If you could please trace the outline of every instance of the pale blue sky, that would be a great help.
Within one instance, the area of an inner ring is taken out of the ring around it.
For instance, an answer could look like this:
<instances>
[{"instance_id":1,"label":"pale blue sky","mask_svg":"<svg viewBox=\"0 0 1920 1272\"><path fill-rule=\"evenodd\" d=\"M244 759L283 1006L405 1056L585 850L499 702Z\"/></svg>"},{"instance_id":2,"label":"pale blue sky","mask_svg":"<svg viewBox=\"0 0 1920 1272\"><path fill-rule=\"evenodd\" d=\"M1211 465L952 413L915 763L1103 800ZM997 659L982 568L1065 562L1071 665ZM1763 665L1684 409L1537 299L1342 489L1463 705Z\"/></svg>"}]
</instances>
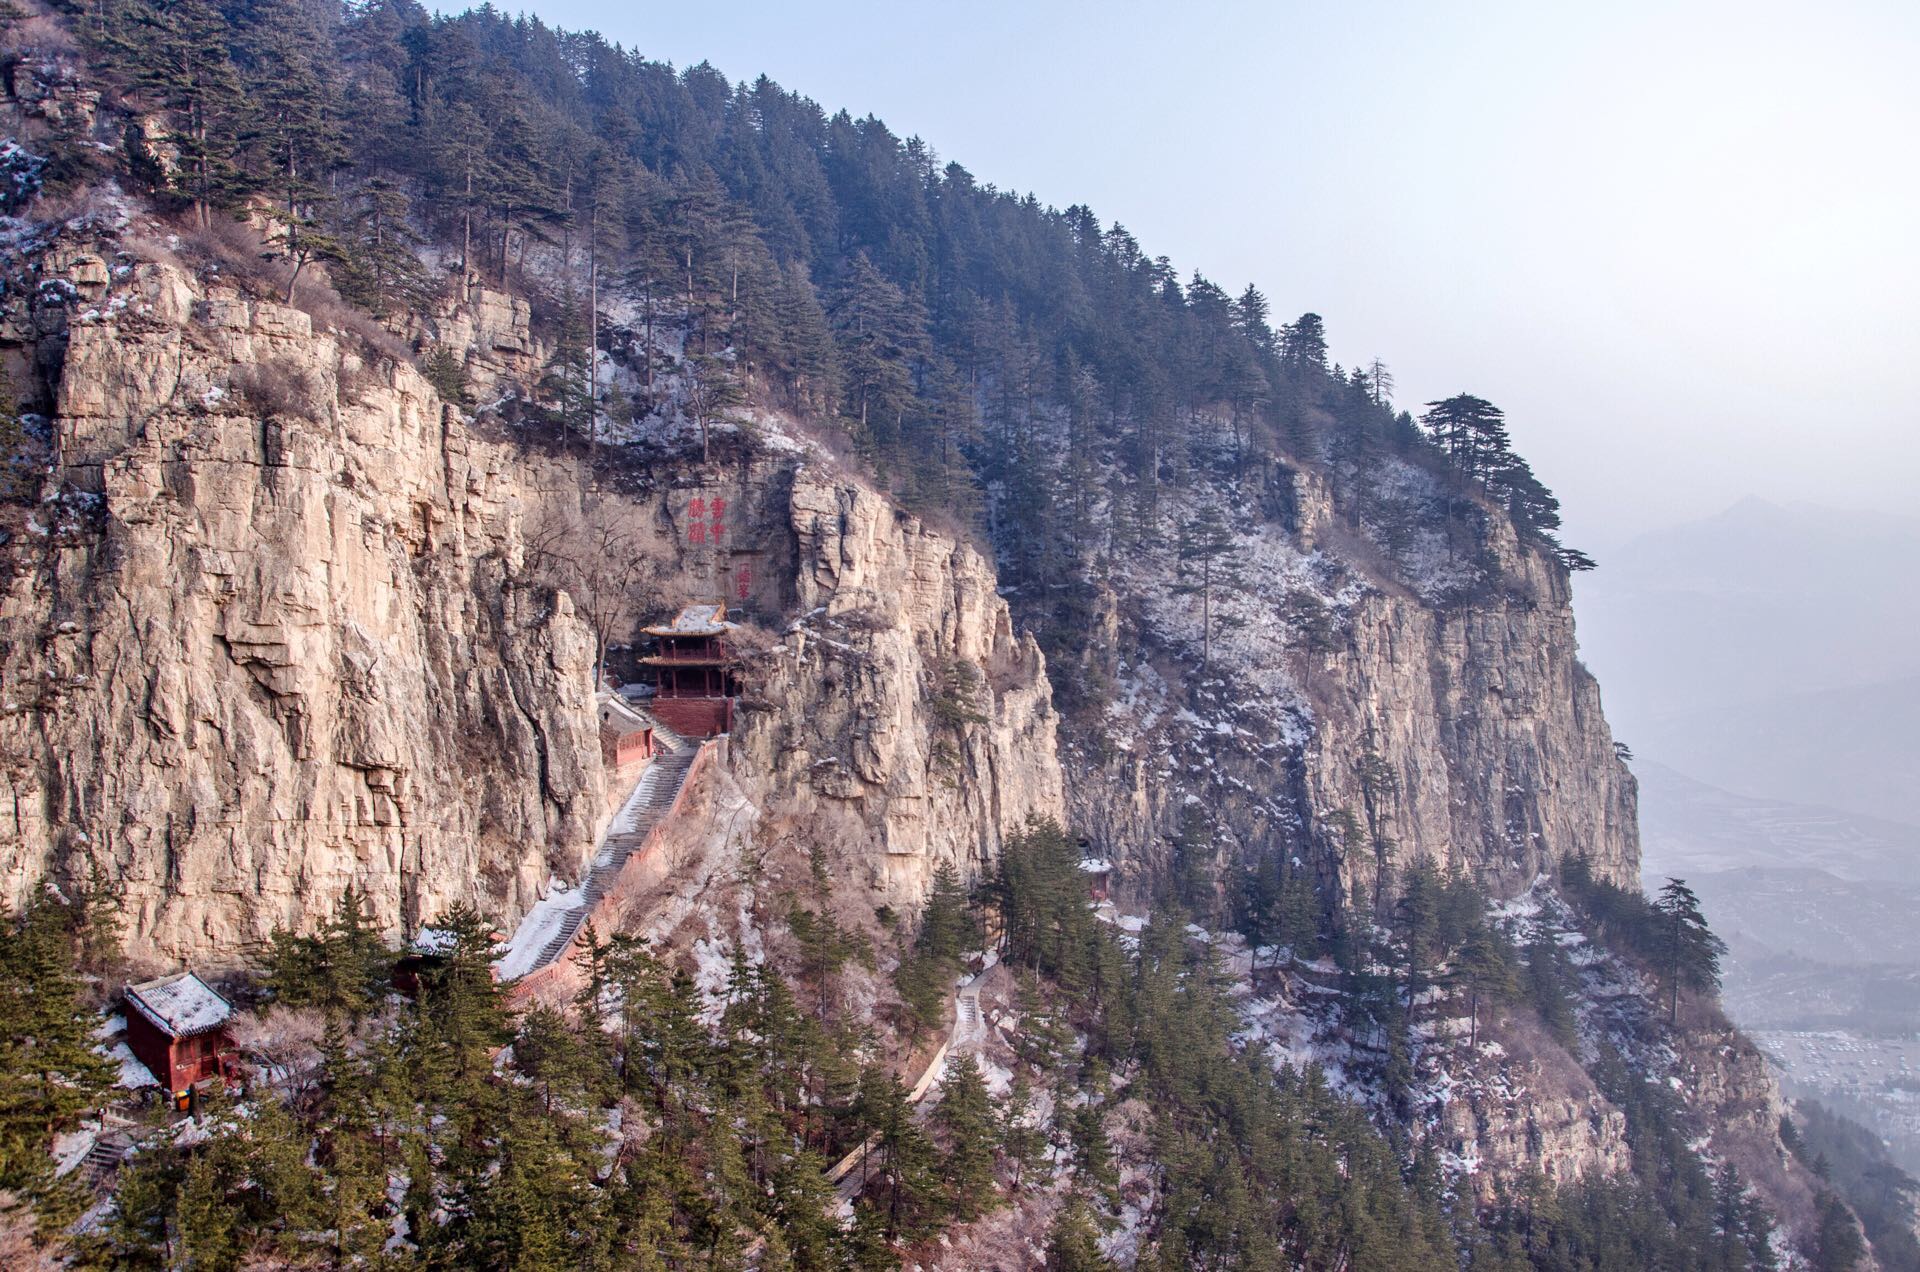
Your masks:
<instances>
[{"instance_id":1,"label":"pale blue sky","mask_svg":"<svg viewBox=\"0 0 1920 1272\"><path fill-rule=\"evenodd\" d=\"M1126 223L1146 248L1232 288L1257 281L1283 318L1311 308L1326 316L1335 356L1349 363L1379 354L1397 374L1403 405L1466 389L1506 407L1519 445L1567 504L1570 537L1601 549L1645 524L1683 519L1748 494L1920 511L1920 418L1911 381L1920 340L1920 174L1920 4L1906 3L1277 3L764 3L633 5L544 0L531 11L683 66L707 59L736 81L764 73L828 107L875 114L990 182Z\"/></svg>"}]
</instances>

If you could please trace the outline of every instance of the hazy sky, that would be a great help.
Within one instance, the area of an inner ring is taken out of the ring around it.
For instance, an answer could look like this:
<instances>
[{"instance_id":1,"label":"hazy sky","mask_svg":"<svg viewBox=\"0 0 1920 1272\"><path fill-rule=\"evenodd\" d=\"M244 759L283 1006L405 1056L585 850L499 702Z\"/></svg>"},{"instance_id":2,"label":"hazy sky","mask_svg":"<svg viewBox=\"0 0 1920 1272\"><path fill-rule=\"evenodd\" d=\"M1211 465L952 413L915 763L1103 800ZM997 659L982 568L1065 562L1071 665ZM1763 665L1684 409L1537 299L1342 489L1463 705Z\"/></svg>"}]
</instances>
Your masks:
<instances>
[{"instance_id":1,"label":"hazy sky","mask_svg":"<svg viewBox=\"0 0 1920 1272\"><path fill-rule=\"evenodd\" d=\"M1571 540L1602 549L1643 525L1679 520L1747 495L1920 510L1920 421L1911 381L1920 340L1920 3L1460 3L866 3L859 0L659 6L544 0L533 11L683 66L706 59L737 81L764 73L828 107L875 114L992 183L1123 222L1147 248L1232 289L1257 281L1283 318L1311 308L1325 316L1336 358L1387 360L1403 406L1466 389L1506 408L1518 445L1565 501Z\"/></svg>"}]
</instances>

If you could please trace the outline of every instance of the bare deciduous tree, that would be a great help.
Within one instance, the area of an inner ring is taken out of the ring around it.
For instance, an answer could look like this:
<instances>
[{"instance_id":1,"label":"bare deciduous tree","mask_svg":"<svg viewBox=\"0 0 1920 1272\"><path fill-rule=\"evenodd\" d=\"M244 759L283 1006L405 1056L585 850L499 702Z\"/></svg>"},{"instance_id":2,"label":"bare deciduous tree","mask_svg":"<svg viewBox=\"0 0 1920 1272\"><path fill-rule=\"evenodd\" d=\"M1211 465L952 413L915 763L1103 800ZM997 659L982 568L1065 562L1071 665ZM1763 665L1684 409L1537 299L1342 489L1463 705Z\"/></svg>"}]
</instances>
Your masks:
<instances>
[{"instance_id":1,"label":"bare deciduous tree","mask_svg":"<svg viewBox=\"0 0 1920 1272\"><path fill-rule=\"evenodd\" d=\"M321 1071L327 1019L319 1009L275 1007L262 1014L237 1013L228 1027L235 1044L245 1053L256 1058L265 1067L268 1083L286 1093L288 1098L298 1104L313 1092Z\"/></svg>"},{"instance_id":2,"label":"bare deciduous tree","mask_svg":"<svg viewBox=\"0 0 1920 1272\"><path fill-rule=\"evenodd\" d=\"M594 631L596 684L604 675L607 648L616 635L630 627L644 592L658 592L671 566L672 551L663 535L635 505L608 497L590 497L578 508L546 508L534 521L525 538L527 574L543 583L568 594L576 611Z\"/></svg>"}]
</instances>

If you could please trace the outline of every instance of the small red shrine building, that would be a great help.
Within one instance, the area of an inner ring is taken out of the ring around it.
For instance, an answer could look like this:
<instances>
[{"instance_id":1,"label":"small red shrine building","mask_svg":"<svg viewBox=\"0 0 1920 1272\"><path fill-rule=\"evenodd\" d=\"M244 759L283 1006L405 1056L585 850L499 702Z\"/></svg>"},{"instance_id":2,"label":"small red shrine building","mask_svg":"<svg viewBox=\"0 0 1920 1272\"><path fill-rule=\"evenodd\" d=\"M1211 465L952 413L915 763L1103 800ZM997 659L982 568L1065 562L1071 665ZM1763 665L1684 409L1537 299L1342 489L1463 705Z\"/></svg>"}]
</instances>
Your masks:
<instances>
[{"instance_id":1,"label":"small red shrine building","mask_svg":"<svg viewBox=\"0 0 1920 1272\"><path fill-rule=\"evenodd\" d=\"M1086 878L1088 886L1090 899L1096 902L1104 901L1110 898L1113 871L1114 867L1110 860L1103 858L1083 858L1079 864L1079 868Z\"/></svg>"},{"instance_id":2,"label":"small red shrine building","mask_svg":"<svg viewBox=\"0 0 1920 1272\"><path fill-rule=\"evenodd\" d=\"M231 1004L189 970L127 987L125 992L128 1047L170 1094L181 1092L207 1079L231 1077L237 1052L226 1026L232 1015Z\"/></svg>"},{"instance_id":3,"label":"small red shrine building","mask_svg":"<svg viewBox=\"0 0 1920 1272\"><path fill-rule=\"evenodd\" d=\"M655 754L653 730L643 718L629 708L616 695L604 694L601 701L599 734L603 761L609 768L617 769L649 759Z\"/></svg>"},{"instance_id":4,"label":"small red shrine building","mask_svg":"<svg viewBox=\"0 0 1920 1272\"><path fill-rule=\"evenodd\" d=\"M737 692L736 659L730 636L737 626L726 619L725 603L716 601L684 606L669 624L642 629L657 642L657 652L642 659L656 674L656 693L649 709L671 728L690 737L703 738L730 731Z\"/></svg>"}]
</instances>

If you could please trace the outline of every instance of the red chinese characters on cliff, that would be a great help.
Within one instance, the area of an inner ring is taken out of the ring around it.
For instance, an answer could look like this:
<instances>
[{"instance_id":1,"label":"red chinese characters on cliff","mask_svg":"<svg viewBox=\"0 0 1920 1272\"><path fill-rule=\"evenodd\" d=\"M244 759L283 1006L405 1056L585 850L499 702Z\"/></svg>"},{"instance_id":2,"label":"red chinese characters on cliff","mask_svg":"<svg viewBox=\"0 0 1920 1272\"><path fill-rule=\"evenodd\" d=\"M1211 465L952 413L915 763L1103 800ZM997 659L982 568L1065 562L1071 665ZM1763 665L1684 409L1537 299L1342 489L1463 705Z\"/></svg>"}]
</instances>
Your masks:
<instances>
[{"instance_id":1,"label":"red chinese characters on cliff","mask_svg":"<svg viewBox=\"0 0 1920 1272\"><path fill-rule=\"evenodd\" d=\"M728 504L726 499L718 497L709 500L695 495L688 504L688 542L699 546L711 543L717 546L723 541L726 533L725 516Z\"/></svg>"}]
</instances>

